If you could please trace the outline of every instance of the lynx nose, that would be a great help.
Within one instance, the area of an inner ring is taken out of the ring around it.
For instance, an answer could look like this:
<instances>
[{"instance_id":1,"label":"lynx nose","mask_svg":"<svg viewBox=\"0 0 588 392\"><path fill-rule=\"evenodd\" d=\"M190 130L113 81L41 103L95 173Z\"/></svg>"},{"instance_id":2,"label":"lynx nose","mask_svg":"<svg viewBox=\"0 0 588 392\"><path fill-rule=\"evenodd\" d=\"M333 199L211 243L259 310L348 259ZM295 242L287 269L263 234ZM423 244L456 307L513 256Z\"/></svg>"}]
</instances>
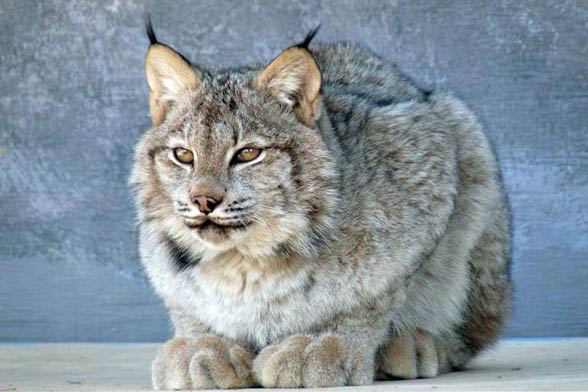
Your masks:
<instances>
[{"instance_id":1,"label":"lynx nose","mask_svg":"<svg viewBox=\"0 0 588 392\"><path fill-rule=\"evenodd\" d=\"M203 213L207 214L212 212L219 203L220 205L220 201L213 198L209 196L201 195L197 195L192 197L192 202L198 206L199 210Z\"/></svg>"}]
</instances>

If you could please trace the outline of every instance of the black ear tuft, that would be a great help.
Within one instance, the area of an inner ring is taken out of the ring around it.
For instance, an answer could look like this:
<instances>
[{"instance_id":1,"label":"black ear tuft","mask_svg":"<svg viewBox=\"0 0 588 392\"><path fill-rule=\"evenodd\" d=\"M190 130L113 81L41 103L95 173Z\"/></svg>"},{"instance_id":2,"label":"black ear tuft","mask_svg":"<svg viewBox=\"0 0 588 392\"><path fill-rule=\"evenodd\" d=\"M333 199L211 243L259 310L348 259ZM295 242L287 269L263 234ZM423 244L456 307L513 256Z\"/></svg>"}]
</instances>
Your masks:
<instances>
[{"instance_id":1,"label":"black ear tuft","mask_svg":"<svg viewBox=\"0 0 588 392\"><path fill-rule=\"evenodd\" d=\"M315 36L318 32L321 26L319 24L307 34L304 40L295 47L297 47L305 49L308 49L308 47L311 42Z\"/></svg>"},{"instance_id":2,"label":"black ear tuft","mask_svg":"<svg viewBox=\"0 0 588 392\"><path fill-rule=\"evenodd\" d=\"M154 32L151 19L151 15L149 13L145 13L144 19L145 21L145 30L150 42L150 45L158 44L159 43Z\"/></svg>"}]
</instances>

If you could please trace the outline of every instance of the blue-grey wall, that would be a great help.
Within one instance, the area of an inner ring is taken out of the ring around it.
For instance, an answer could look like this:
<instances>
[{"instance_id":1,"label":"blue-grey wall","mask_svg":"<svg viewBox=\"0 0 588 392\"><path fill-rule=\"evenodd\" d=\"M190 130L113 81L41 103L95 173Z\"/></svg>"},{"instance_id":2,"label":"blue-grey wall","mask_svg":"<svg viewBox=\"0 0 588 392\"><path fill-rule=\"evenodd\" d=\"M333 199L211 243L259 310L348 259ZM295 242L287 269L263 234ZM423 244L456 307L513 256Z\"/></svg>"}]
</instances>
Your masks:
<instances>
[{"instance_id":1,"label":"blue-grey wall","mask_svg":"<svg viewBox=\"0 0 588 392\"><path fill-rule=\"evenodd\" d=\"M514 212L515 240L513 276L516 284L516 306L509 328L510 336L588 336L588 1L336 1L314 2L276 1L162 1L140 2L120 0L41 1L1 0L0 5L0 341L126 341L161 340L168 336L168 322L161 304L146 281L138 262L132 204L126 184L134 142L149 125L146 85L143 74L143 58L147 45L142 26L142 12L151 11L159 38L181 50L193 61L208 64L235 65L266 61L297 40L320 21L319 41L355 40L397 64L424 86L452 89L479 113L498 152Z\"/></svg>"}]
</instances>

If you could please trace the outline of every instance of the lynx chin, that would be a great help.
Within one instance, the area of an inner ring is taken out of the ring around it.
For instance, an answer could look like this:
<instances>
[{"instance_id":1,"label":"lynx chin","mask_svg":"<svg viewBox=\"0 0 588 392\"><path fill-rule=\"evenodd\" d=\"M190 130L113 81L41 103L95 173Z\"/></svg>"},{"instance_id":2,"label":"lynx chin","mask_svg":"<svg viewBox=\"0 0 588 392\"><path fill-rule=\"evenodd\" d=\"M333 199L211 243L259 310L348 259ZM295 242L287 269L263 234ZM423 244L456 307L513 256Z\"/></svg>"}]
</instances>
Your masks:
<instances>
[{"instance_id":1,"label":"lynx chin","mask_svg":"<svg viewBox=\"0 0 588 392\"><path fill-rule=\"evenodd\" d=\"M509 274L510 235L508 207L494 154L475 115L461 102L447 93L424 91L390 64L351 44L310 45L315 30L300 44L287 48L265 66L212 71L193 64L172 48L158 41L149 22L146 29L150 43L145 59L152 126L137 143L131 181L136 197L142 262L156 292L163 298L174 326L174 338L163 346L152 364L152 382L155 389L189 389L262 387L317 387L371 384L375 379L431 377L466 366L469 360L496 340L509 312L511 293Z\"/></svg>"}]
</instances>

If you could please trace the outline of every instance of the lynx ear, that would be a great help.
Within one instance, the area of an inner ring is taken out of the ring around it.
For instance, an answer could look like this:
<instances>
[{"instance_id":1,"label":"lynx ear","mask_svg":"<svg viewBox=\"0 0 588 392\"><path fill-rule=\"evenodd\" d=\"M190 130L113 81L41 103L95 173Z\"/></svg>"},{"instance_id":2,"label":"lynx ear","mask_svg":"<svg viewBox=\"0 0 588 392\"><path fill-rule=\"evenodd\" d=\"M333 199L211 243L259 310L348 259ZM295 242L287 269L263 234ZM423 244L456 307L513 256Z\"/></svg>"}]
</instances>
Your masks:
<instances>
[{"instance_id":1,"label":"lynx ear","mask_svg":"<svg viewBox=\"0 0 588 392\"><path fill-rule=\"evenodd\" d=\"M308 49L308 45L318 30L318 28L309 33L303 43L285 50L279 55L261 72L256 81L258 89L267 91L279 101L292 108L300 121L308 126L312 126L318 117L322 76L318 65L312 54Z\"/></svg>"},{"instance_id":2,"label":"lynx ear","mask_svg":"<svg viewBox=\"0 0 588 392\"><path fill-rule=\"evenodd\" d=\"M145 63L147 80L150 90L150 109L153 125L159 125L164 119L167 111L171 103L175 101L185 92L198 86L200 78L198 73L183 56L168 46L158 42L153 31L149 18L146 22L146 31L151 44L146 55Z\"/></svg>"}]
</instances>

